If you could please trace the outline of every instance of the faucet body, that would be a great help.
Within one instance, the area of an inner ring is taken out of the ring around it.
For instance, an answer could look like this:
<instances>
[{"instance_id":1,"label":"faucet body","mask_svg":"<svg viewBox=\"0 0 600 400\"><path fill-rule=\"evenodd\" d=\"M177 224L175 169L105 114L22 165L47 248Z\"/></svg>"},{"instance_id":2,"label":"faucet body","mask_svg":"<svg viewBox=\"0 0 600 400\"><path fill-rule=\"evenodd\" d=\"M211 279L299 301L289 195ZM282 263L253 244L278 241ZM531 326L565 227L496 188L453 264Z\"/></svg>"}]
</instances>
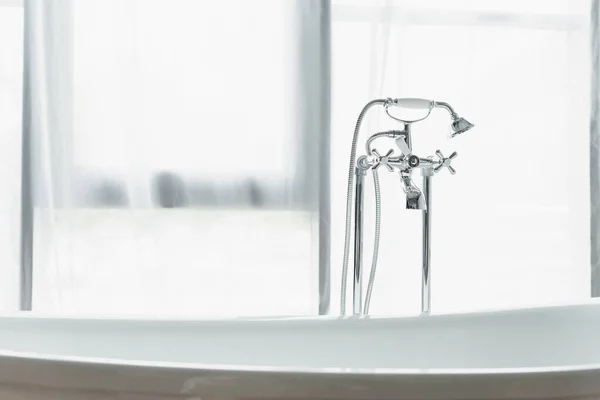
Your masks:
<instances>
[{"instance_id":1,"label":"faucet body","mask_svg":"<svg viewBox=\"0 0 600 400\"><path fill-rule=\"evenodd\" d=\"M377 171L382 165L390 172L398 171L406 199L406 208L422 211L422 293L421 310L424 315L429 314L431 309L431 197L432 177L446 167L452 175L456 173L450 162L458 155L454 151L447 159L438 149L433 156L421 157L413 154L411 132L411 125L426 118L434 107L444 108L449 112L452 119L452 137L464 132L474 126L470 123L458 116L449 104L421 99L388 99L384 101L375 100L367 104L361 113L356 127L353 147L354 151L361 121L367 109L376 103L384 106L387 114L392 118L404 124L402 129L376 133L370 136L366 143L366 155L359 157L349 179L349 188L352 188L353 174L356 179L354 190L355 197L354 210L354 246L353 311L354 315L368 314L368 309L376 264L376 255L378 250L379 220L376 221L376 245L365 305L363 307L362 288L363 267L362 262L363 247L364 193L364 179L368 170L372 170L376 188L376 204L379 208ZM395 105L403 105L409 108L422 108L427 110L427 114L423 117L410 121L404 120L390 114L388 108ZM400 152L397 156L392 148L382 156L372 145L374 141L381 138L392 138ZM347 266L347 247L346 245L342 283L342 316L345 309L345 285ZM423 181L421 190L413 181L412 174L415 169L420 169ZM349 238L348 225L349 208L347 208L347 221L346 244ZM355 165L351 157L351 166ZM376 214L380 219L380 210ZM350 198L346 204L351 205Z\"/></svg>"}]
</instances>

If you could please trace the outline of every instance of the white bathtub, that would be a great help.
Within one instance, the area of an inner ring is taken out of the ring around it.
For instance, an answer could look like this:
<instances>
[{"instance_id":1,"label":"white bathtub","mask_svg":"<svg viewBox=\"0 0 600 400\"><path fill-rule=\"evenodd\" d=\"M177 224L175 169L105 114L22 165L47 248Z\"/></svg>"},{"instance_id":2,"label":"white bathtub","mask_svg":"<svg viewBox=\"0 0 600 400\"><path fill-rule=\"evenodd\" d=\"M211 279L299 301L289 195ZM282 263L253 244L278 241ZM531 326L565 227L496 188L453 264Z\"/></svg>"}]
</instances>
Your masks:
<instances>
[{"instance_id":1,"label":"white bathtub","mask_svg":"<svg viewBox=\"0 0 600 400\"><path fill-rule=\"evenodd\" d=\"M204 399L260 398L417 399L467 399L600 398L600 302L594 304L487 313L406 318L344 319L331 318L209 321L171 321L64 319L37 317L0 317L0 399L78 399Z\"/></svg>"}]
</instances>

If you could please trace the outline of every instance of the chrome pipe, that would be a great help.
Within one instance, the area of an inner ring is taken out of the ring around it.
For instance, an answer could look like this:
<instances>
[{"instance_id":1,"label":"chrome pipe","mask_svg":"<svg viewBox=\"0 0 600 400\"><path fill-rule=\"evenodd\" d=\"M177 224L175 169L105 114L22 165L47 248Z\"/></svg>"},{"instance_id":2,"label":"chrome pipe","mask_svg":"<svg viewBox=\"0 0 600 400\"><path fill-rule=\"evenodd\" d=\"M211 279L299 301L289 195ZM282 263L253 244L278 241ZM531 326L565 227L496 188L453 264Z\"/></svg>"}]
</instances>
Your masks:
<instances>
[{"instance_id":1,"label":"chrome pipe","mask_svg":"<svg viewBox=\"0 0 600 400\"><path fill-rule=\"evenodd\" d=\"M450 114L453 119L458 117L457 113L454 110L448 103L439 101L434 101L433 103L434 107L437 107L446 109Z\"/></svg>"},{"instance_id":2,"label":"chrome pipe","mask_svg":"<svg viewBox=\"0 0 600 400\"><path fill-rule=\"evenodd\" d=\"M353 136L350 154L350 160L348 172L348 178L346 198L346 205L344 237L344 248L342 270L340 306L340 315L345 315L346 307L347 280L349 261L351 234L352 201L353 187L355 171L355 161L358 138L363 119L369 110L376 105L385 105L390 100L386 99L377 99L371 101L364 106L357 120Z\"/></svg>"},{"instance_id":3,"label":"chrome pipe","mask_svg":"<svg viewBox=\"0 0 600 400\"><path fill-rule=\"evenodd\" d=\"M428 315L431 310L431 202L431 182L434 172L432 168L424 168L422 170L423 180L422 191L425 198L426 209L423 210L422 219L422 279L421 302L421 311L423 315Z\"/></svg>"},{"instance_id":4,"label":"chrome pipe","mask_svg":"<svg viewBox=\"0 0 600 400\"><path fill-rule=\"evenodd\" d=\"M405 135L405 131L393 130L376 133L370 136L367 140L365 144L365 149L368 155L373 155L372 143L377 139L383 137L395 139Z\"/></svg>"},{"instance_id":5,"label":"chrome pipe","mask_svg":"<svg viewBox=\"0 0 600 400\"><path fill-rule=\"evenodd\" d=\"M364 182L366 170L360 167L360 161L355 169L355 204L354 208L355 212L354 231L354 258L353 291L353 315L362 315L363 310L362 301L362 271L363 244L364 196Z\"/></svg>"}]
</instances>

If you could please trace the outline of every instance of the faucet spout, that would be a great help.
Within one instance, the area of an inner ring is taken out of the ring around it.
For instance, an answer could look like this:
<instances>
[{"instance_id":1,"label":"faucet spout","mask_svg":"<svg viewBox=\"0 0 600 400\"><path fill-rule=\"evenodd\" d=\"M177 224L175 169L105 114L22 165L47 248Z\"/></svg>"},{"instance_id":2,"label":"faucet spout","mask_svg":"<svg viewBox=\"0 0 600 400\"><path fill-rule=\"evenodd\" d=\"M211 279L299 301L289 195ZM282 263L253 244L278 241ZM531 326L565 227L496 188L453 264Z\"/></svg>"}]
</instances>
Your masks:
<instances>
[{"instance_id":1,"label":"faucet spout","mask_svg":"<svg viewBox=\"0 0 600 400\"><path fill-rule=\"evenodd\" d=\"M407 170L400 171L401 180L403 184L403 188L406 195L406 209L419 210L426 210L426 200L424 195L421 191L414 183L411 176L413 171Z\"/></svg>"}]
</instances>

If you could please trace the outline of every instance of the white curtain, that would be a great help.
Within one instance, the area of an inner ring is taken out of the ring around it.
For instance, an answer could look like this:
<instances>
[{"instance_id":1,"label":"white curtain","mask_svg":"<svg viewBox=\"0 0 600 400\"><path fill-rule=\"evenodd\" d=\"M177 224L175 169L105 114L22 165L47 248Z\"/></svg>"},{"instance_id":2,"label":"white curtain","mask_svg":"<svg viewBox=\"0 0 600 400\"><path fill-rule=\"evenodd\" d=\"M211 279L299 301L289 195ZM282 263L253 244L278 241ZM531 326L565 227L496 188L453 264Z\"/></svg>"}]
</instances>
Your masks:
<instances>
[{"instance_id":1,"label":"white curtain","mask_svg":"<svg viewBox=\"0 0 600 400\"><path fill-rule=\"evenodd\" d=\"M0 4L0 187L0 310L5 311L18 309L19 287L19 239L20 193L21 181L20 177L21 163L22 80L23 62L23 9L16 4Z\"/></svg>"},{"instance_id":2,"label":"white curtain","mask_svg":"<svg viewBox=\"0 0 600 400\"><path fill-rule=\"evenodd\" d=\"M327 115L319 111L323 106L319 80L308 81L297 65L307 44L298 38L304 20L313 20L318 28L323 12L320 1L240 0L201 1L179 0L76 0L27 1L27 36L30 46L32 186L34 202L33 227L33 310L75 313L216 315L221 316L311 314L317 312L319 261L319 175L320 159L310 152L321 140L326 140ZM302 120L307 115L314 117L316 125ZM319 41L313 51L320 54Z\"/></svg>"},{"instance_id":3,"label":"white curtain","mask_svg":"<svg viewBox=\"0 0 600 400\"><path fill-rule=\"evenodd\" d=\"M327 47L310 47L328 35L306 25L301 29L289 23L324 18L316 1L90 1L27 1L32 23L28 25L31 61L35 203L34 308L43 311L219 315L314 314L319 293L328 293L317 268L329 249L323 245L323 205L331 200L332 314L338 311L346 179L350 139L358 112L368 100L378 97L424 97L448 102L477 127L456 139L446 140L448 117L442 110L414 127L414 148L419 155L458 150L455 177L443 172L435 177L433 191L433 312L467 311L586 301L590 297L589 110L589 0L332 0L332 140L314 140L315 133L325 133L323 111L328 108L326 76L311 62L327 52ZM397 176L382 173L383 231L379 268L372 304L374 314L415 314L420 310L420 214L403 209L403 196ZM376 113L366 121L364 134L394 125Z\"/></svg>"},{"instance_id":4,"label":"white curtain","mask_svg":"<svg viewBox=\"0 0 600 400\"><path fill-rule=\"evenodd\" d=\"M351 134L360 108L370 99L384 97L421 97L448 102L477 127L453 140L447 140L449 117L444 111L435 111L428 120L413 125L413 143L416 154L427 157L439 148L446 155L455 150L460 154L454 163L457 175L442 172L433 179L432 302L433 312L450 312L580 302L590 298L589 189L589 36L590 2L586 0L492 0L478 1L456 0L382 0L378 1L332 0L332 150L332 204L339 204L332 213L334 266L341 264L347 167ZM376 314L414 314L420 311L421 250L420 213L406 210L398 175L382 172L383 215L381 252L371 311ZM370 133L392 126L384 114L373 113L364 126L363 139ZM339 296L339 266L333 278L334 300ZM365 264L370 265L371 236L367 232ZM390 148L380 144L380 153L394 147L390 140ZM373 218L366 220L367 227L372 230ZM372 198L372 188L367 188L368 198Z\"/></svg>"}]
</instances>

